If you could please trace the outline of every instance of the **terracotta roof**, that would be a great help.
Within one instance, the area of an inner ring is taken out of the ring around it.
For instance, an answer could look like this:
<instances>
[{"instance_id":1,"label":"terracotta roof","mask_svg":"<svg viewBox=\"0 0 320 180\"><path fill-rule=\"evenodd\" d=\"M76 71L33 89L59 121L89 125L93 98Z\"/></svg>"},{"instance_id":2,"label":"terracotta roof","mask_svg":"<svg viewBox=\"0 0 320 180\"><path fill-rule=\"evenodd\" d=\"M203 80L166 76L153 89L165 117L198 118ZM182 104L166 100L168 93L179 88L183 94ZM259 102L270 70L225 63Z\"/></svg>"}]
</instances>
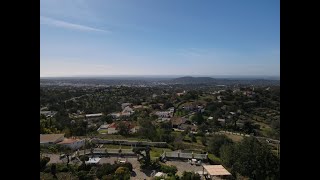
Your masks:
<instances>
[{"instance_id":1,"label":"terracotta roof","mask_svg":"<svg viewBox=\"0 0 320 180\"><path fill-rule=\"evenodd\" d=\"M207 171L209 175L214 176L218 176L231 175L231 173L230 173L221 165L203 165L203 168Z\"/></svg>"},{"instance_id":2,"label":"terracotta roof","mask_svg":"<svg viewBox=\"0 0 320 180\"><path fill-rule=\"evenodd\" d=\"M116 128L117 127L116 123L113 123L109 125L108 128Z\"/></svg>"},{"instance_id":3,"label":"terracotta roof","mask_svg":"<svg viewBox=\"0 0 320 180\"><path fill-rule=\"evenodd\" d=\"M56 143L59 144L71 144L75 142L79 141L79 139L65 138L62 142Z\"/></svg>"},{"instance_id":4,"label":"terracotta roof","mask_svg":"<svg viewBox=\"0 0 320 180\"><path fill-rule=\"evenodd\" d=\"M64 137L64 134L40 134L40 143L51 143L49 142L53 143L55 142L62 137Z\"/></svg>"}]
</instances>

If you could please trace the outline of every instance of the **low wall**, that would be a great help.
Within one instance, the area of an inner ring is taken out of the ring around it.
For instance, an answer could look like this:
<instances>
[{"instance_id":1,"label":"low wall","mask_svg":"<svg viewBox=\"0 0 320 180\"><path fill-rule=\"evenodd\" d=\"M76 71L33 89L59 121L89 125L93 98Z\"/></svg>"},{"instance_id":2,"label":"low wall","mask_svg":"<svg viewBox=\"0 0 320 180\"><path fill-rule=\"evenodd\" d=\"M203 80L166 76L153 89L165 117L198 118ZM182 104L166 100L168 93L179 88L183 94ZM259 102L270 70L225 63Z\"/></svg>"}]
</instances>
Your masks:
<instances>
[{"instance_id":1,"label":"low wall","mask_svg":"<svg viewBox=\"0 0 320 180\"><path fill-rule=\"evenodd\" d=\"M168 144L165 142L155 142L141 141L137 141L121 140L115 140L101 139L95 138L91 140L91 141L98 144L109 144L126 145L139 146L143 146L160 147L168 147Z\"/></svg>"},{"instance_id":2,"label":"low wall","mask_svg":"<svg viewBox=\"0 0 320 180\"><path fill-rule=\"evenodd\" d=\"M163 158L170 158L187 159L196 159L207 160L208 158L207 154L203 154L191 153L184 153L178 152L174 151L176 152L165 152L160 156Z\"/></svg>"}]
</instances>

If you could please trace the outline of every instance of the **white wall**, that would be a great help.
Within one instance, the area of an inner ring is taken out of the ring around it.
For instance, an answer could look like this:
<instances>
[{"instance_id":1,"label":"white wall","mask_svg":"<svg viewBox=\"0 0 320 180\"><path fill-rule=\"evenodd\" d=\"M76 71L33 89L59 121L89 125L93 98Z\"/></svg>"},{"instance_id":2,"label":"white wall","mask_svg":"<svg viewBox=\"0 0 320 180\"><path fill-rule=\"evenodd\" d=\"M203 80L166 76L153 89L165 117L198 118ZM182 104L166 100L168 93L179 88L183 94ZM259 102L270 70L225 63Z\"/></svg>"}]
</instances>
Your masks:
<instances>
[{"instance_id":1,"label":"white wall","mask_svg":"<svg viewBox=\"0 0 320 180\"><path fill-rule=\"evenodd\" d=\"M119 133L117 132L119 131L114 128L108 128L108 134L112 134Z\"/></svg>"}]
</instances>

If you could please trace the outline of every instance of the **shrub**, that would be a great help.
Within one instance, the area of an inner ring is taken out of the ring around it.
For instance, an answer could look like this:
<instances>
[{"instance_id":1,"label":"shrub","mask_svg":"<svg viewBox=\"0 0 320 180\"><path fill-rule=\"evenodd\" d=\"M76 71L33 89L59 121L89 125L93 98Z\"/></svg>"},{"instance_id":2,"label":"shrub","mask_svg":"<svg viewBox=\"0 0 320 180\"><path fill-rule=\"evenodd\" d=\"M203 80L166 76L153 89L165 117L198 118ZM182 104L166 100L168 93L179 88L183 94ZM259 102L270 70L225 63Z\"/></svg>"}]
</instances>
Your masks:
<instances>
[{"instance_id":1,"label":"shrub","mask_svg":"<svg viewBox=\"0 0 320 180\"><path fill-rule=\"evenodd\" d=\"M174 175L175 173L176 175L177 169L175 166L171 165L170 166L166 165L161 165L161 168L160 168L162 172L166 173L170 173Z\"/></svg>"},{"instance_id":2,"label":"shrub","mask_svg":"<svg viewBox=\"0 0 320 180\"><path fill-rule=\"evenodd\" d=\"M77 174L77 175L79 179L80 180L86 180L87 178L87 173L89 172L83 171L79 171Z\"/></svg>"},{"instance_id":3,"label":"shrub","mask_svg":"<svg viewBox=\"0 0 320 180\"><path fill-rule=\"evenodd\" d=\"M113 176L111 175L104 175L103 177L102 175L102 180L113 180Z\"/></svg>"},{"instance_id":4,"label":"shrub","mask_svg":"<svg viewBox=\"0 0 320 180\"><path fill-rule=\"evenodd\" d=\"M182 180L200 180L201 178L201 176L197 173L192 172L188 172L184 171L182 176L181 179Z\"/></svg>"},{"instance_id":5,"label":"shrub","mask_svg":"<svg viewBox=\"0 0 320 180\"><path fill-rule=\"evenodd\" d=\"M132 164L128 162L120 165L122 166L120 167L124 167L129 168L127 169L131 172L133 168Z\"/></svg>"},{"instance_id":6,"label":"shrub","mask_svg":"<svg viewBox=\"0 0 320 180\"><path fill-rule=\"evenodd\" d=\"M48 166L46 166L43 172L48 173L52 172L51 171L51 168Z\"/></svg>"},{"instance_id":7,"label":"shrub","mask_svg":"<svg viewBox=\"0 0 320 180\"><path fill-rule=\"evenodd\" d=\"M130 172L128 168L124 167L119 167L115 172L115 177L119 179L128 180L130 179Z\"/></svg>"}]
</instances>

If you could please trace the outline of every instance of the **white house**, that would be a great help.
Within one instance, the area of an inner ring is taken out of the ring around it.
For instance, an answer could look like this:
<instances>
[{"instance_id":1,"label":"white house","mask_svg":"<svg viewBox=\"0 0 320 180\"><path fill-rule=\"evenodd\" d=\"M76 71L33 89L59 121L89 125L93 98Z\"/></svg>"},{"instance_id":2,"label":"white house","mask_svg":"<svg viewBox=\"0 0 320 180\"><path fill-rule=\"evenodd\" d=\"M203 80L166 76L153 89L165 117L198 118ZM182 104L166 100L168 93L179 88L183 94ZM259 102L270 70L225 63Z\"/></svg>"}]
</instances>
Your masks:
<instances>
[{"instance_id":1,"label":"white house","mask_svg":"<svg viewBox=\"0 0 320 180\"><path fill-rule=\"evenodd\" d=\"M102 125L98 128L98 132L100 130L108 130L108 128L110 124L104 124Z\"/></svg>"},{"instance_id":2,"label":"white house","mask_svg":"<svg viewBox=\"0 0 320 180\"><path fill-rule=\"evenodd\" d=\"M158 111L154 113L156 114L154 115L156 115L163 118L168 118L172 117L173 113L169 111Z\"/></svg>"},{"instance_id":3,"label":"white house","mask_svg":"<svg viewBox=\"0 0 320 180\"><path fill-rule=\"evenodd\" d=\"M131 107L128 106L124 108L122 112L122 115L126 113L129 113L130 115L135 112L133 110Z\"/></svg>"},{"instance_id":4,"label":"white house","mask_svg":"<svg viewBox=\"0 0 320 180\"><path fill-rule=\"evenodd\" d=\"M86 114L85 117L88 118L93 118L100 117L104 114L100 113L95 113L97 114Z\"/></svg>"},{"instance_id":5,"label":"white house","mask_svg":"<svg viewBox=\"0 0 320 180\"><path fill-rule=\"evenodd\" d=\"M84 146L85 144L85 140L83 140L72 138L64 138L64 140L58 143L57 144L67 147L73 150L79 149L80 148Z\"/></svg>"},{"instance_id":6,"label":"white house","mask_svg":"<svg viewBox=\"0 0 320 180\"><path fill-rule=\"evenodd\" d=\"M121 107L123 110L124 108L132 105L132 103L123 103L122 102Z\"/></svg>"},{"instance_id":7,"label":"white house","mask_svg":"<svg viewBox=\"0 0 320 180\"><path fill-rule=\"evenodd\" d=\"M170 107L168 110L169 112L174 113L175 108L174 107Z\"/></svg>"}]
</instances>

